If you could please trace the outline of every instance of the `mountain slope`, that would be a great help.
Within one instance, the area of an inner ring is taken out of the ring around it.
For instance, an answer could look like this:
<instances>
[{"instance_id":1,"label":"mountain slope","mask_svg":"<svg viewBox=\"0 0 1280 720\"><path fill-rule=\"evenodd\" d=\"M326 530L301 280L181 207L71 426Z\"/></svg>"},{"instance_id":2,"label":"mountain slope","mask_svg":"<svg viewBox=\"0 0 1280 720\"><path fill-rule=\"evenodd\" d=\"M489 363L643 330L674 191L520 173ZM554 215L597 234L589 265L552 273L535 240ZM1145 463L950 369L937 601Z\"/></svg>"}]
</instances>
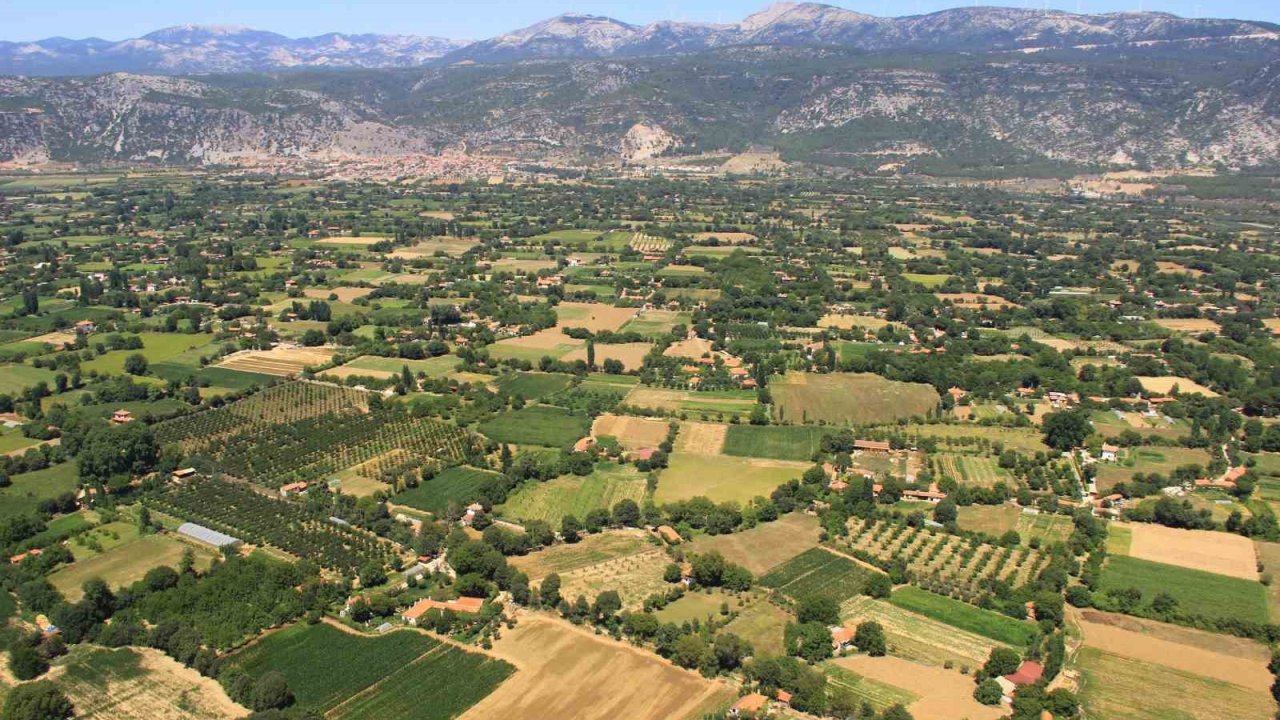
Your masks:
<instances>
[{"instance_id":1,"label":"mountain slope","mask_svg":"<svg viewBox=\"0 0 1280 720\"><path fill-rule=\"evenodd\" d=\"M794 160L873 169L891 161L924 167L1014 166L1050 162L1174 166L1219 161L1236 167L1280 162L1280 69L1273 42L1203 44L1194 54L1161 45L1121 51L1064 51L984 57L953 55L882 58L840 49L737 46L685 57L554 61L336 73L309 71L267 76L214 76L196 79L119 74L87 79L0 79L0 160L154 160L174 163L250 161L267 157L383 157L463 146L472 152L576 163L617 162L625 156L743 150L752 145L772 145Z\"/></svg>"}]
</instances>

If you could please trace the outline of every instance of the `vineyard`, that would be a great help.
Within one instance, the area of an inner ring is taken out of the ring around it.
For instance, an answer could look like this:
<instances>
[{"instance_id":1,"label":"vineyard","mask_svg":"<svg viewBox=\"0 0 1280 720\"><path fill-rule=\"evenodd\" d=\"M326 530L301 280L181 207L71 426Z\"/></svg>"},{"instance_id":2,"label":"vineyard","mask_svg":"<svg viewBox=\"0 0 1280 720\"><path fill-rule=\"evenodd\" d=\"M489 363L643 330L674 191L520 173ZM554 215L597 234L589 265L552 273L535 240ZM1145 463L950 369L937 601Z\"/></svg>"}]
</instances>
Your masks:
<instances>
[{"instance_id":1,"label":"vineyard","mask_svg":"<svg viewBox=\"0 0 1280 720\"><path fill-rule=\"evenodd\" d=\"M811 597L829 598L838 603L842 603L861 594L874 572L861 566L849 559L819 548L813 548L788 561L762 577L759 582L764 586L775 589L795 600Z\"/></svg>"},{"instance_id":2,"label":"vineyard","mask_svg":"<svg viewBox=\"0 0 1280 720\"><path fill-rule=\"evenodd\" d=\"M366 531L337 524L328 519L311 514L300 504L267 496L243 485L215 480L205 480L180 486L170 486L161 494L146 502L155 509L199 524L254 544L273 546L298 557L308 559L323 567L346 573L354 573L367 563L388 564L396 556L392 546Z\"/></svg>"},{"instance_id":3,"label":"vineyard","mask_svg":"<svg viewBox=\"0 0 1280 720\"><path fill-rule=\"evenodd\" d=\"M156 439L162 444L177 444L187 450L205 445L220 437L239 431L295 422L324 415L348 413L363 413L368 411L368 393L354 389L317 383L299 381L276 385L222 407L173 419L159 424L155 429Z\"/></svg>"},{"instance_id":4,"label":"vineyard","mask_svg":"<svg viewBox=\"0 0 1280 720\"><path fill-rule=\"evenodd\" d=\"M921 527L913 528L906 524L889 522L869 523L863 519L851 520L846 550L879 566L887 566L903 560L912 582L933 592L970 602L984 594L984 580L1007 580L1016 588L1034 577L1048 560L1048 555L1025 547L1015 548L994 546L974 540Z\"/></svg>"},{"instance_id":5,"label":"vineyard","mask_svg":"<svg viewBox=\"0 0 1280 720\"><path fill-rule=\"evenodd\" d=\"M637 232L632 237L629 244L631 248L639 252L657 254L664 253L671 247L671 242L666 239L647 235Z\"/></svg>"}]
</instances>

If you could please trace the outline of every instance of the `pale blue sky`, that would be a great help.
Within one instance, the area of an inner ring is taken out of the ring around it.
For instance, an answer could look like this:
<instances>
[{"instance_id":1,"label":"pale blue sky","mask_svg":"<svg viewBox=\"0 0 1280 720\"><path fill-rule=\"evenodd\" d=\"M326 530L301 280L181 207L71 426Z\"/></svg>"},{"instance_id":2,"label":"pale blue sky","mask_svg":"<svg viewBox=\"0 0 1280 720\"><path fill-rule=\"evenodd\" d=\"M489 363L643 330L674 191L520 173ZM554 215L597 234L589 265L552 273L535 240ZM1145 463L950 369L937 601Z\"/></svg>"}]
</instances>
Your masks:
<instances>
[{"instance_id":1,"label":"pale blue sky","mask_svg":"<svg viewBox=\"0 0 1280 720\"><path fill-rule=\"evenodd\" d=\"M295 37L332 32L359 33L401 33L479 39L515 29L563 12L570 11L606 15L638 25L660 19L732 22L766 6L769 0L703 0L696 2L673 2L666 0L435 0L231 0L188 2L166 0L0 0L0 40L31 40L54 36L78 38L94 36L112 40L134 37L159 28L186 23L246 25ZM1159 10L1192 17L1203 16L1264 20L1280 23L1280 0L1025 0L997 3L979 3L1026 7L1049 7L1072 11L1095 12ZM828 3L877 15L911 15L971 4L954 0L832 0Z\"/></svg>"}]
</instances>

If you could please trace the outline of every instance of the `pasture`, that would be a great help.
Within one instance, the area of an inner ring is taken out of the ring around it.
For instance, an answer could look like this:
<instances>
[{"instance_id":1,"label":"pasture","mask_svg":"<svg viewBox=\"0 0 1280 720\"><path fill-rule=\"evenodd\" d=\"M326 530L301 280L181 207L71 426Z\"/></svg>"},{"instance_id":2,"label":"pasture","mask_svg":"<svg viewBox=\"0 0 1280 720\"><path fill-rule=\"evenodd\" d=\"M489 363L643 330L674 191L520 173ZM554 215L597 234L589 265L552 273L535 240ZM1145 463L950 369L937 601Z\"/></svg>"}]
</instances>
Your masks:
<instances>
[{"instance_id":1,"label":"pasture","mask_svg":"<svg viewBox=\"0 0 1280 720\"><path fill-rule=\"evenodd\" d=\"M1129 481L1134 473L1141 472L1146 474L1157 473L1167 476L1174 470L1183 465L1198 465L1206 469L1212 460L1206 451L1200 449L1162 446L1137 446L1123 451L1116 462L1098 462L1096 477L1099 491L1106 495L1117 482Z\"/></svg>"},{"instance_id":2,"label":"pasture","mask_svg":"<svg viewBox=\"0 0 1280 720\"><path fill-rule=\"evenodd\" d=\"M0 519L6 519L14 516L33 512L40 501L54 498L63 493L74 493L78 485L78 471L74 462L65 462L42 470L11 476L11 485L0 490Z\"/></svg>"},{"instance_id":3,"label":"pasture","mask_svg":"<svg viewBox=\"0 0 1280 720\"><path fill-rule=\"evenodd\" d=\"M722 535L698 535L687 546L687 551L696 554L714 551L719 552L727 559L746 568L756 575L760 575L797 556L816 547L818 543L819 525L817 518L800 512L792 512L772 522L762 523L751 529L735 533Z\"/></svg>"},{"instance_id":4,"label":"pasture","mask_svg":"<svg viewBox=\"0 0 1280 720\"><path fill-rule=\"evenodd\" d=\"M1269 621L1267 589L1258 582L1124 556L1113 556L1108 559L1102 573L1100 587L1103 592L1114 589L1136 588L1141 591L1143 604L1148 604L1158 593L1167 592L1177 599L1179 612L1226 619L1235 619L1263 623Z\"/></svg>"},{"instance_id":5,"label":"pasture","mask_svg":"<svg viewBox=\"0 0 1280 720\"><path fill-rule=\"evenodd\" d=\"M114 590L126 587L141 579L152 568L166 566L177 569L184 553L189 550L195 554L197 569L205 569L212 563L213 555L205 548L165 535L137 536L136 525L112 524L123 526L116 529L117 537L123 540L113 543L109 537L100 537L96 540L107 549L97 555L87 548L80 549L79 536L71 541L70 548L76 561L59 569L48 577L50 581L70 602L77 602L83 594L81 587L85 581L96 578L103 580ZM101 534L101 527L89 534Z\"/></svg>"},{"instance_id":6,"label":"pasture","mask_svg":"<svg viewBox=\"0 0 1280 720\"><path fill-rule=\"evenodd\" d=\"M725 627L725 631L736 634L751 644L757 656L774 656L783 655L785 651L784 635L786 624L796 621L792 614L776 605L766 599L761 599L740 610L738 615Z\"/></svg>"},{"instance_id":7,"label":"pasture","mask_svg":"<svg viewBox=\"0 0 1280 720\"><path fill-rule=\"evenodd\" d=\"M837 431L833 428L802 425L784 426L730 425L727 430L723 452L727 455L801 461L811 460L820 450L822 437Z\"/></svg>"},{"instance_id":8,"label":"pasture","mask_svg":"<svg viewBox=\"0 0 1280 720\"><path fill-rule=\"evenodd\" d=\"M774 400L774 412L777 420L798 423L817 422L860 425L889 422L927 413L937 406L940 397L930 385L891 381L874 374L835 373L822 375L801 373L789 373L769 384Z\"/></svg>"},{"instance_id":9,"label":"pasture","mask_svg":"<svg viewBox=\"0 0 1280 720\"><path fill-rule=\"evenodd\" d=\"M557 544L529 554L510 558L510 564L528 575L535 582L552 573L565 573L607 561L638 554L653 549L648 535L641 530L621 529L588 535L575 543Z\"/></svg>"},{"instance_id":10,"label":"pasture","mask_svg":"<svg viewBox=\"0 0 1280 720\"><path fill-rule=\"evenodd\" d=\"M1035 625L984 609L912 586L907 586L894 591L890 597L890 602L900 608L1009 645L1026 646L1036 634Z\"/></svg>"},{"instance_id":11,"label":"pasture","mask_svg":"<svg viewBox=\"0 0 1280 720\"><path fill-rule=\"evenodd\" d=\"M705 496L716 502L733 501L743 503L760 496L766 497L780 484L800 477L811 464L773 460L734 458L726 456L697 455L676 452L670 456L669 467L661 472L655 498L658 504L700 496Z\"/></svg>"},{"instance_id":12,"label":"pasture","mask_svg":"<svg viewBox=\"0 0 1280 720\"><path fill-rule=\"evenodd\" d=\"M522 520L545 520L557 528L565 515L573 515L581 521L591 510L612 508L614 504L624 499L630 499L639 503L644 498L646 479L632 466L600 462L589 476L566 475L544 482L528 481L512 494L501 507L502 514Z\"/></svg>"},{"instance_id":13,"label":"pasture","mask_svg":"<svg viewBox=\"0 0 1280 720\"><path fill-rule=\"evenodd\" d=\"M734 693L726 686L674 666L646 650L598 636L560 620L538 614L523 617L514 630L504 630L490 653L520 668L514 675L463 716L463 720L486 720L497 718L608 720L627 717L631 720L689 720L733 701Z\"/></svg>"}]
</instances>

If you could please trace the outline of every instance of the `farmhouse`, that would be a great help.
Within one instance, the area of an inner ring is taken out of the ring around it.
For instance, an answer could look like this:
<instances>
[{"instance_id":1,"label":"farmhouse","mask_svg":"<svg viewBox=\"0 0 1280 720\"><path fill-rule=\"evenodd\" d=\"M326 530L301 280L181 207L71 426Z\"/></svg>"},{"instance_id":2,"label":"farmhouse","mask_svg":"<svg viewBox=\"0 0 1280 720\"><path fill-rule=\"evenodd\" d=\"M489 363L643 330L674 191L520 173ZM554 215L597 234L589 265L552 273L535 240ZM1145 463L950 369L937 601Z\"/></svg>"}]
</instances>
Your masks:
<instances>
[{"instance_id":1,"label":"farmhouse","mask_svg":"<svg viewBox=\"0 0 1280 720\"><path fill-rule=\"evenodd\" d=\"M461 519L462 524L469 527L473 524L476 518L484 514L484 506L478 503L473 503L467 507L463 516Z\"/></svg>"},{"instance_id":2,"label":"farmhouse","mask_svg":"<svg viewBox=\"0 0 1280 720\"><path fill-rule=\"evenodd\" d=\"M888 454L892 448L888 441L855 440L853 444L855 450L861 451L874 454Z\"/></svg>"},{"instance_id":3,"label":"farmhouse","mask_svg":"<svg viewBox=\"0 0 1280 720\"><path fill-rule=\"evenodd\" d=\"M481 598L461 597L453 600L443 601L428 599L422 599L415 603L403 613L403 619L411 625L417 626L420 618L432 609L442 610L450 610L456 613L475 614L479 612L485 601Z\"/></svg>"},{"instance_id":4,"label":"farmhouse","mask_svg":"<svg viewBox=\"0 0 1280 720\"><path fill-rule=\"evenodd\" d=\"M111 419L113 423L122 424L128 423L133 421L133 417L131 411L124 409L118 409L113 412Z\"/></svg>"},{"instance_id":5,"label":"farmhouse","mask_svg":"<svg viewBox=\"0 0 1280 720\"><path fill-rule=\"evenodd\" d=\"M830 628L833 650L838 652L852 644L855 634L855 629L846 625L841 627L834 627Z\"/></svg>"},{"instance_id":6,"label":"farmhouse","mask_svg":"<svg viewBox=\"0 0 1280 720\"><path fill-rule=\"evenodd\" d=\"M195 468L187 467L189 468L176 469L171 475L171 480L174 482L182 482L193 478L198 474Z\"/></svg>"},{"instance_id":7,"label":"farmhouse","mask_svg":"<svg viewBox=\"0 0 1280 720\"><path fill-rule=\"evenodd\" d=\"M1120 448L1114 445L1104 443L1101 448L1101 460L1109 462L1116 462Z\"/></svg>"},{"instance_id":8,"label":"farmhouse","mask_svg":"<svg viewBox=\"0 0 1280 720\"><path fill-rule=\"evenodd\" d=\"M74 329L77 334L85 335L90 334L96 331L96 327L95 323L89 320L79 320L74 325Z\"/></svg>"},{"instance_id":9,"label":"farmhouse","mask_svg":"<svg viewBox=\"0 0 1280 720\"><path fill-rule=\"evenodd\" d=\"M11 565L17 565L19 564L28 557L37 557L42 554L42 550L39 548L35 548L16 555L11 556L10 561Z\"/></svg>"},{"instance_id":10,"label":"farmhouse","mask_svg":"<svg viewBox=\"0 0 1280 720\"><path fill-rule=\"evenodd\" d=\"M1027 660L1023 662L1015 673L1004 676L1005 679L1017 686L1032 685L1039 681L1043 673L1043 667L1039 663Z\"/></svg>"},{"instance_id":11,"label":"farmhouse","mask_svg":"<svg viewBox=\"0 0 1280 720\"><path fill-rule=\"evenodd\" d=\"M303 494L307 489L309 483L300 481L284 485L279 490L281 497L287 497L294 495Z\"/></svg>"},{"instance_id":12,"label":"farmhouse","mask_svg":"<svg viewBox=\"0 0 1280 720\"><path fill-rule=\"evenodd\" d=\"M909 489L902 492L903 497L915 500L919 500L935 504L939 503L948 496L941 492L937 483L932 483L927 490L917 490Z\"/></svg>"}]
</instances>

